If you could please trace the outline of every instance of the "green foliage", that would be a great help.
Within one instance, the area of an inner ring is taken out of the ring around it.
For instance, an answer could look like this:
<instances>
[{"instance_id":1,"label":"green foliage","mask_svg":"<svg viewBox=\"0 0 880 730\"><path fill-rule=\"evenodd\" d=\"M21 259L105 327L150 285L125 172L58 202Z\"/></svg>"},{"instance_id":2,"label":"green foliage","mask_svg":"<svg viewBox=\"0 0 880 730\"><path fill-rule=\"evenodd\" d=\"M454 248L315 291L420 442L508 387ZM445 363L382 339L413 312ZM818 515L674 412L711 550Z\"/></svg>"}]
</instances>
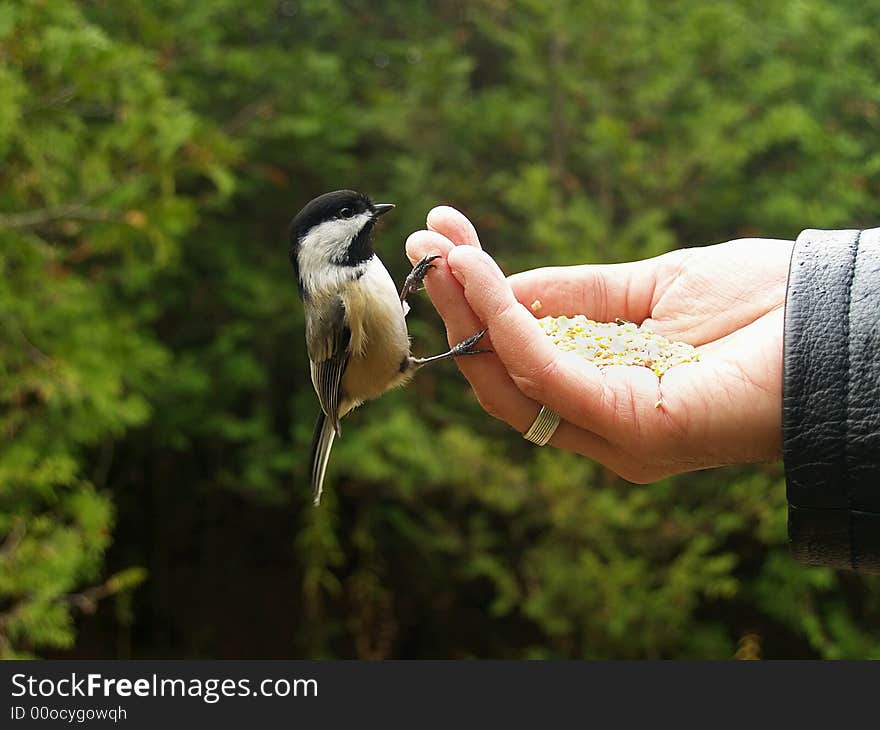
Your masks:
<instances>
[{"instance_id":1,"label":"green foliage","mask_svg":"<svg viewBox=\"0 0 880 730\"><path fill-rule=\"evenodd\" d=\"M0 558L0 654L14 654L42 647L71 646L73 639L69 609L73 590L100 575L102 557L110 541L114 511L105 480L107 458L128 429L150 421L153 387L169 374L173 356L150 329L163 306L149 297L158 275L177 255L181 236L191 227L199 198L174 192L176 187L205 177L202 162L188 159L184 148L200 142L196 130L205 125L168 92L148 50L113 40L103 29L84 18L73 3L28 2L2 6L0 17L0 80L4 101L0 130L3 164L0 193L0 382L0 532L7 537ZM105 583L114 592L131 588L132 580Z\"/></svg>"},{"instance_id":2,"label":"green foliage","mask_svg":"<svg viewBox=\"0 0 880 730\"><path fill-rule=\"evenodd\" d=\"M303 349L303 320L286 259L285 225L300 204L323 190L352 186L399 204L378 233L377 247L399 281L408 269L400 244L433 204L451 202L473 216L487 248L509 272L540 265L618 261L749 235L792 238L804 227L873 225L880 184L877 3L647 1L643 0L428 2L168 0L134 3L29 0L0 5L0 653L15 655L73 646L73 613L112 593L117 605L83 621L82 654L249 656L731 657L741 644L766 656L880 656L880 582L796 565L786 553L784 488L779 467L727 468L634 488L583 458L527 447L517 433L483 415L454 368L439 368L348 418L331 463L325 505L310 508L306 461L316 406ZM439 351L445 342L429 304L416 303L410 324L418 354ZM114 647L94 639L96 625L123 637Z\"/></svg>"}]
</instances>

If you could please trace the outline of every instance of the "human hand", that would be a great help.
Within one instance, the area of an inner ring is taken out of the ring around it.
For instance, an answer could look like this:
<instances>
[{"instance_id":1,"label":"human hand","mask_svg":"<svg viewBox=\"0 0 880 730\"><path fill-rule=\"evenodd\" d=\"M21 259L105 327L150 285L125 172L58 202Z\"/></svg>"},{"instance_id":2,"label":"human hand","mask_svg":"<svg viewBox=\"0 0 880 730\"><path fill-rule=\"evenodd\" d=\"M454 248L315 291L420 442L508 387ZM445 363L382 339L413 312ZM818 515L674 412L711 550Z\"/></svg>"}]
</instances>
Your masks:
<instances>
[{"instance_id":1,"label":"human hand","mask_svg":"<svg viewBox=\"0 0 880 730\"><path fill-rule=\"evenodd\" d=\"M428 212L427 229L411 234L405 248L413 264L427 254L441 255L425 282L430 297L446 324L450 345L485 327L495 354L456 360L484 409L522 433L530 427L543 403L563 417L549 444L596 459L630 482L647 483L671 474L728 464L770 461L781 457L782 339L787 273L793 242L767 239L744 239L702 248L684 249L634 263L543 268L505 277L492 258L483 252L471 221L453 208L442 206ZM643 366L612 366L602 370L578 357L558 351L539 327L535 317L582 314L598 321L612 321L617 317L643 324L671 340L682 340L697 347L702 360L672 367L660 378ZM542 304L536 313L529 308L537 300Z\"/></svg>"}]
</instances>

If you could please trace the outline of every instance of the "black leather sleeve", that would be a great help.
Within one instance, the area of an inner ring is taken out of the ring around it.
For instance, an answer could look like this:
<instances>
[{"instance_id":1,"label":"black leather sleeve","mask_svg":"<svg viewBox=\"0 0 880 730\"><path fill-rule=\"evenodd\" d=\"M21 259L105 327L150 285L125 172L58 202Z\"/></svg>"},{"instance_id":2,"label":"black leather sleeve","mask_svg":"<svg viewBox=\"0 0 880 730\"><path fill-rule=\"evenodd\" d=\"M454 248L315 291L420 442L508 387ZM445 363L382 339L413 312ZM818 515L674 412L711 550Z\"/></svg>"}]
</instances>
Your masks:
<instances>
[{"instance_id":1,"label":"black leather sleeve","mask_svg":"<svg viewBox=\"0 0 880 730\"><path fill-rule=\"evenodd\" d=\"M794 557L806 563L880 573L880 338L880 229L829 231L807 229L800 234L794 247L789 273L784 329L783 450L789 506L789 538Z\"/></svg>"}]
</instances>

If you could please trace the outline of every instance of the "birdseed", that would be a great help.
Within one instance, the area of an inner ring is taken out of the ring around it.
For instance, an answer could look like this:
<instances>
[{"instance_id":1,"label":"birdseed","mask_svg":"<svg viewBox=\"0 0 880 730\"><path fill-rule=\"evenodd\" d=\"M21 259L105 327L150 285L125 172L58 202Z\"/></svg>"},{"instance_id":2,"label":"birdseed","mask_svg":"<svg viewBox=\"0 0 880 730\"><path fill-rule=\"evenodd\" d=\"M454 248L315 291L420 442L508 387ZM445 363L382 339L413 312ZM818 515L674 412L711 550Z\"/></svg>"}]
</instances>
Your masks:
<instances>
[{"instance_id":1,"label":"birdseed","mask_svg":"<svg viewBox=\"0 0 880 730\"><path fill-rule=\"evenodd\" d=\"M582 314L571 317L564 316L539 318L538 322L544 332L559 350L576 354L602 368L614 365L632 365L648 367L659 377L672 367L679 364L699 361L701 355L692 345L678 341L671 341L645 327L621 320L607 323L593 321ZM658 401L655 407L662 408L662 403Z\"/></svg>"}]
</instances>

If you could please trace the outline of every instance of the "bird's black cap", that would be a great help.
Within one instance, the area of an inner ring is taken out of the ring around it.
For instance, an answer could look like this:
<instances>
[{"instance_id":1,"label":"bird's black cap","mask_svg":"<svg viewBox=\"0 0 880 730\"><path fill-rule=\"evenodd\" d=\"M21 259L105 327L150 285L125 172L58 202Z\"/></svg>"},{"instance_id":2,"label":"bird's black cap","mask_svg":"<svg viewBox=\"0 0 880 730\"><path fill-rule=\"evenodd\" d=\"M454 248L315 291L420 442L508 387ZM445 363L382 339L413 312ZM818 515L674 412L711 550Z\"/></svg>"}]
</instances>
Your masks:
<instances>
[{"instance_id":1,"label":"bird's black cap","mask_svg":"<svg viewBox=\"0 0 880 730\"><path fill-rule=\"evenodd\" d=\"M338 190L323 194L313 199L302 208L291 221L290 230L291 243L300 238L313 227L327 220L339 217L346 210L355 215L362 213L373 208L373 203L367 195L353 190Z\"/></svg>"}]
</instances>

